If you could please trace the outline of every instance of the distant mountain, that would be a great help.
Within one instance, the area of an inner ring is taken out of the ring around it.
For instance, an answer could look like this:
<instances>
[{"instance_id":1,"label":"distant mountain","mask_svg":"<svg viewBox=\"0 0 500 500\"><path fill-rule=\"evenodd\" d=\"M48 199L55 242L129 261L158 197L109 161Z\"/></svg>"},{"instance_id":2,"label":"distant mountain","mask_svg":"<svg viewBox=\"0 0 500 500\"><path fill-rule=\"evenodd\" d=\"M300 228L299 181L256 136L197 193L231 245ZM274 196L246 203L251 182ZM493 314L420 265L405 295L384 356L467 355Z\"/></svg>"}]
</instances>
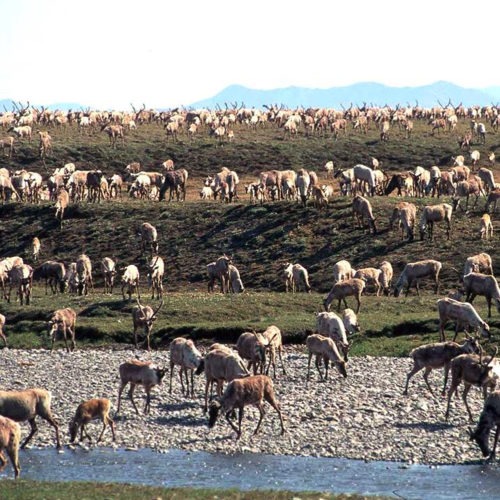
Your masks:
<instances>
[{"instance_id":1,"label":"distant mountain","mask_svg":"<svg viewBox=\"0 0 500 500\"><path fill-rule=\"evenodd\" d=\"M351 104L360 106L364 103L381 106L386 105L394 106L398 105L417 104L424 107L430 107L438 105L440 101L444 105L451 101L456 107L460 102L465 106L478 105L482 106L500 103L500 86L493 86L482 89L476 89L464 88L445 81L439 81L429 85L416 87L394 87L372 82L359 83L342 87L334 87L327 89L317 89L292 86L280 89L264 90L252 89L239 85L231 85L212 97L192 103L188 108L197 109L204 108L215 109L218 105L223 109L226 102L228 106L236 102L243 103L247 107L263 108L264 105L281 104L288 108L309 107L348 108ZM49 109L66 110L70 109L77 110L87 109L88 105L77 103L55 103L43 105ZM14 108L12 99L1 99L0 104L0 112ZM34 107L41 108L41 104L31 103ZM171 107L160 107L157 109L171 109Z\"/></svg>"},{"instance_id":2,"label":"distant mountain","mask_svg":"<svg viewBox=\"0 0 500 500\"><path fill-rule=\"evenodd\" d=\"M76 110L86 109L88 107L78 103L55 103L53 104L43 104L44 107L51 110L61 110L66 111L71 109ZM15 101L12 99L0 99L0 112L9 111L15 111L15 107L13 104L14 101L18 107L27 105L27 101ZM33 106L40 109L42 105L35 103L29 103Z\"/></svg>"},{"instance_id":3,"label":"distant mountain","mask_svg":"<svg viewBox=\"0 0 500 500\"><path fill-rule=\"evenodd\" d=\"M61 102L63 103L58 103L50 104L46 107L51 110L74 110L78 111L85 110L90 107L89 106L82 104L78 103L74 103L68 102L70 103Z\"/></svg>"},{"instance_id":4,"label":"distant mountain","mask_svg":"<svg viewBox=\"0 0 500 500\"><path fill-rule=\"evenodd\" d=\"M500 86L493 86L491 87L485 88L484 91L491 95L494 99L493 104L497 105L500 101Z\"/></svg>"},{"instance_id":5,"label":"distant mountain","mask_svg":"<svg viewBox=\"0 0 500 500\"><path fill-rule=\"evenodd\" d=\"M325 89L315 89L296 87L268 90L260 90L252 89L239 85L231 85L211 98L193 103L191 108L209 108L213 109L218 105L224 108L224 103L244 103L246 107L262 108L263 105L282 104L287 108L304 107L329 107L334 108L349 107L351 103L355 105L369 104L382 106L386 104L390 106L411 104L415 105L417 101L420 106L427 107L438 105L438 101L444 105L450 100L455 106L461 103L465 106L478 105L489 105L500 100L500 87L492 87L483 90L475 89L468 89L446 82L440 81L427 86L413 87L393 87L371 82L359 83L348 86Z\"/></svg>"}]
</instances>

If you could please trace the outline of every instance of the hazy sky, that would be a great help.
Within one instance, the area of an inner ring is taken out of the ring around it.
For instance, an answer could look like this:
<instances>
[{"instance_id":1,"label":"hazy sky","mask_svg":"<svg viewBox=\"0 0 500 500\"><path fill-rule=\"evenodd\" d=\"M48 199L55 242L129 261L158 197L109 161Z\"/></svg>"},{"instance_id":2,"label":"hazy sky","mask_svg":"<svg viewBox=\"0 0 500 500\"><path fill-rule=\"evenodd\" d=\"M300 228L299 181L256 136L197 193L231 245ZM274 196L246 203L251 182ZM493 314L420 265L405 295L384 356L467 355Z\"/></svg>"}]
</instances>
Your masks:
<instances>
[{"instance_id":1,"label":"hazy sky","mask_svg":"<svg viewBox=\"0 0 500 500\"><path fill-rule=\"evenodd\" d=\"M497 25L500 12L500 2L475 1L465 12L450 0L392 1L388 0L306 1L298 2L275 0L146 0L131 2L127 0L0 0L0 97L47 105L56 102L76 102L98 108L130 109L130 103L152 107L175 107L211 97L229 85L239 84L256 89L269 89L293 86L327 88L368 81L394 86L415 86L446 80L461 86L479 88L500 84L500 72L495 57L499 45Z\"/></svg>"}]
</instances>

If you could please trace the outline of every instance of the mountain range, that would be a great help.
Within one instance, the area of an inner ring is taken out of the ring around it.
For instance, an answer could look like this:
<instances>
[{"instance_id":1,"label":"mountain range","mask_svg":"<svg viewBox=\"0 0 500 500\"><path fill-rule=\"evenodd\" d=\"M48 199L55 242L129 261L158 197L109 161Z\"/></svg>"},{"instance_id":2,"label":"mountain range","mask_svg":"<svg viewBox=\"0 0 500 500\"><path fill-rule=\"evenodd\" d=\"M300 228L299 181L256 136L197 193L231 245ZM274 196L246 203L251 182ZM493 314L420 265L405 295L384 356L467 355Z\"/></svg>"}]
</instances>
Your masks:
<instances>
[{"instance_id":1,"label":"mountain range","mask_svg":"<svg viewBox=\"0 0 500 500\"><path fill-rule=\"evenodd\" d=\"M323 107L339 109L343 107L348 108L351 104L360 106L365 103L370 105L379 106L413 105L417 104L424 107L429 107L450 102L455 106L461 103L465 106L480 105L498 105L500 101L500 85L480 89L466 88L444 81L439 81L429 85L413 87L394 87L372 82L357 83L352 85L325 89L306 88L293 86L269 90L252 89L241 85L230 85L214 96L193 103L184 107L192 109L208 108L216 109L219 105L223 110L226 104L230 106L237 102L239 106L262 108L266 105L277 104L288 108L305 107ZM89 107L84 103L64 103L42 103L46 108L64 110L73 109L80 110ZM0 109L9 110L13 108L11 99L0 99ZM157 109L168 109L166 106ZM37 107L41 105L32 104Z\"/></svg>"},{"instance_id":2,"label":"mountain range","mask_svg":"<svg viewBox=\"0 0 500 500\"><path fill-rule=\"evenodd\" d=\"M441 103L445 106L450 100L455 107L461 103L465 106L478 105L482 106L500 103L500 86L481 89L464 88L448 82L440 81L430 85L415 87L392 87L372 82L359 83L342 87L334 87L326 89L315 89L291 86L286 88L267 90L250 89L239 85L231 85L212 97L192 104L191 108L214 108L218 105L223 107L225 103L243 102L246 107L262 108L263 105L282 104L289 108L304 107L326 107L338 109L347 108L352 104L360 106L364 103L381 106L386 105L394 106L398 105L417 104L424 107L431 107Z\"/></svg>"}]
</instances>

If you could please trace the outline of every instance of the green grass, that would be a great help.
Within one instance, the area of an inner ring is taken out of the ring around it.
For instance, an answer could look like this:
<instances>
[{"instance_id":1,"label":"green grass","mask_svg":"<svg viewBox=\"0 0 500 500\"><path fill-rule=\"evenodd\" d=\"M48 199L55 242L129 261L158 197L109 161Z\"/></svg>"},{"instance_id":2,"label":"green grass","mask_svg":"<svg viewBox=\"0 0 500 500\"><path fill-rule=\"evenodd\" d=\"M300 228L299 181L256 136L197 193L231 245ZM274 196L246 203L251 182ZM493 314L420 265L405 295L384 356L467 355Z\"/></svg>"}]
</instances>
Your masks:
<instances>
[{"instance_id":1,"label":"green grass","mask_svg":"<svg viewBox=\"0 0 500 500\"><path fill-rule=\"evenodd\" d=\"M146 259L140 252L136 234L141 223L148 220L158 228L160 254L166 262L165 302L154 330L153 346L161 348L175 335L189 335L195 338L233 341L243 331L278 324L288 341L300 342L314 326L314 313L321 310L322 299L331 287L333 264L346 257L355 268L379 265L385 259L394 264L395 280L407 262L431 257L442 261L441 296L458 285L456 269L461 269L466 257L484 250L493 256L495 274L500 273L497 236L491 241L478 240L479 219L485 202L468 213L454 213L452 240L444 240L443 229L437 225L435 241L401 241L398 230L389 231L388 223L396 197L376 197L371 200L380 234L373 236L353 225L349 198L336 197L326 209L319 210L309 204L306 209L293 202L268 203L262 206L251 206L241 188L239 202L230 205L200 201L197 194L205 176L227 166L238 171L243 182L256 179L260 171L275 168L313 169L320 173L322 182L329 182L320 171L326 161L333 159L338 167L351 167L357 163L369 164L371 155L377 157L388 174L421 166L429 167L435 164L444 169L451 164L451 156L458 154L456 139L470 124L461 120L456 133L432 136L425 122L416 120L413 137L409 141L393 126L390 141L382 143L374 126L366 135L350 132L337 138L300 135L292 140L284 140L283 131L271 124L255 131L237 124L234 143L219 146L204 132L191 142L183 135L178 142L166 141L161 125L147 124L128 134L125 145L112 149L105 134L81 135L74 126L50 130L55 149L44 164L37 156L38 142L18 142L13 159L0 156L0 167L38 171L46 177L53 169L73 160L81 169L100 168L107 174L122 173L129 162L140 161L146 170L158 170L165 159L173 158L176 167L189 170L188 200L184 204L133 200L124 195L123 200L96 204L82 203L70 205L61 231L54 217L53 203L46 202L36 205L10 203L0 206L0 257L19 254L31 263L28 250L33 235L42 240L41 260L55 259L68 264L84 251L93 261L97 293L84 298L66 296L46 297L37 286L32 306L22 307L0 301L0 311L8 316L6 330L12 347L48 347L44 323L49 313L57 307L72 306L79 312L77 335L79 346L96 346L111 343L130 343L132 338L131 305L121 300L119 288L112 297L102 295L99 261L105 256L113 257L120 266L136 263L142 274L143 303L150 303L145 281ZM405 354L415 343L437 338L437 313L429 285L425 284L422 299L413 293L406 299L364 297L360 317L363 333L354 339L353 354ZM223 253L231 255L248 292L241 296L207 295L206 265ZM283 294L282 262L300 262L309 270L313 294ZM483 157L500 146L500 135L489 133L486 146L475 145ZM494 339L498 339L499 325L497 312L490 322ZM484 298L477 298L475 304L484 318ZM420 206L437 201L430 198L411 200Z\"/></svg>"},{"instance_id":2,"label":"green grass","mask_svg":"<svg viewBox=\"0 0 500 500\"><path fill-rule=\"evenodd\" d=\"M201 343L212 341L234 343L243 331L262 331L271 324L276 324L282 330L285 343L302 343L315 327L315 313L321 311L324 295L316 293L287 294L278 292L252 292L236 295L209 294L201 291L167 293L153 330L152 343L153 348L165 348L176 335L188 336ZM2 304L2 309L9 319L9 326L6 330L11 348L50 348L50 342L46 332L45 323L54 307L73 307L78 313L76 333L77 343L80 348L88 348L112 344L129 344L133 342L131 312L135 302L123 301L119 295L109 296L99 292L83 297L68 295L45 295L43 287L35 287L33 295L33 305L21 307L17 304ZM393 298L366 296L362 298L362 307L358 317L363 331L353 336L352 355L385 355L404 356L414 347L422 343L438 340L438 319L435 294L426 294L419 297L414 294L407 297ZM498 341L500 332L500 321L495 316L490 322L493 343ZM486 316L487 310L484 302L478 301L477 307L481 315ZM448 339L454 335L449 324ZM355 307L354 301L348 299L348 305ZM58 342L55 347L62 348L62 342ZM158 301L152 301L154 307L158 306ZM143 290L143 303L147 292ZM336 304L332 304L332 310L336 310Z\"/></svg>"},{"instance_id":3,"label":"green grass","mask_svg":"<svg viewBox=\"0 0 500 500\"><path fill-rule=\"evenodd\" d=\"M188 499L193 500L211 500L215 499L234 500L257 500L263 498L271 500L289 500L293 498L300 498L306 500L322 499L335 500L359 500L367 498L383 498L381 497L368 497L356 495L336 495L327 493L303 492L271 491L258 490L246 492L234 490L214 489L168 488L123 484L90 483L84 482L48 482L24 480L1 480L0 485L2 498L13 500L49 500L62 499L73 500L111 499L130 500L147 499L180 500Z\"/></svg>"}]
</instances>

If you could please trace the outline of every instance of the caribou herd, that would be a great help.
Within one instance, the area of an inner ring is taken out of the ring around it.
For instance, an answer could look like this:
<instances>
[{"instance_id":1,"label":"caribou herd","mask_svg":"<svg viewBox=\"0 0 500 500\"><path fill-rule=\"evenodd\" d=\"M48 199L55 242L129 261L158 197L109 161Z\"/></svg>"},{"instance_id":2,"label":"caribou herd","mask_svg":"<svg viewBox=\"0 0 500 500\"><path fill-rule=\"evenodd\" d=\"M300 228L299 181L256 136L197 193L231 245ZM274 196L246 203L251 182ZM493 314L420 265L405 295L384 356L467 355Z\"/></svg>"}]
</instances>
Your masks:
<instances>
[{"instance_id":1,"label":"caribou herd","mask_svg":"<svg viewBox=\"0 0 500 500\"><path fill-rule=\"evenodd\" d=\"M224 408L227 414L238 407L242 416L244 405L255 404L261 411L261 417L255 432L259 431L264 399L276 409L284 432L281 409L273 392L271 374L276 377L276 356L279 355L284 375L286 371L282 356L282 334L277 326L271 326L265 332L243 332L234 350L217 343L202 354L190 339L177 338L170 345L170 388L175 366L179 366L179 375L183 395L194 397L194 373L206 373L204 409L210 413L209 425L214 426L220 408ZM459 278L459 293L436 301L441 342L423 346L411 352L415 365L408 374L405 392L412 375L425 368L424 380L432 393L427 376L432 369L445 368L445 391L449 370L452 374L451 387L448 391L447 418L451 397L460 383L464 383L464 401L471 420L473 416L465 398L472 384L483 387L485 396L495 389L500 369L494 356L485 356L477 338L467 337L463 345L455 342L461 330L474 331L485 338L490 336L489 324L479 316L472 303L477 294L485 297L490 318L492 303L500 313L500 290L493 274L492 258L487 254L481 253L467 258ZM328 380L328 366L331 361L342 377L348 377L348 352L351 345L349 338L360 330L358 319L363 295L371 292L378 296L408 294L413 285L419 295L421 280L432 280L437 295L442 262L431 259L408 262L393 284L393 266L386 259L377 267L354 269L347 259L340 259L332 268L332 288L322 303L326 312L317 314L316 333L309 335L305 343L308 354L308 367L306 379L310 380L310 365L313 355L320 380ZM120 281L122 300L131 302L133 295L138 303L132 308L133 344L139 346L138 332L142 332L146 349L150 351L152 330L163 304L163 283L166 265L160 253L158 230L146 221L137 230L140 254L146 259L146 273L152 299L161 301L156 307L140 303L140 270L135 264L119 265L110 257L103 257L99 266L105 293L112 294L116 275ZM21 305L31 305L33 280L44 280L46 294L69 293L83 295L95 293L93 275L95 268L87 255L82 254L68 264L51 260L39 262L42 246L40 239L34 236L31 247L32 265L25 263L21 257L9 257L0 261L0 280L4 298L11 302L13 288ZM403 238L412 241L418 226L421 238L435 239L434 223L445 222L447 238L451 237L451 217L458 204L455 197L453 205L441 203L424 207L417 227L417 208L412 202L398 201L389 215L389 227L400 226ZM290 199L298 192L298 202L306 205L311 176L301 171L291 183L289 173L267 172L248 190L251 201ZM147 394L145 410L149 412L152 388L160 383L167 370L132 359L120 368L121 384L118 397L118 411L121 407L121 394L126 384L131 383L129 395L136 413L133 391L136 385L143 385ZM208 292L243 293L245 289L240 273L229 256L223 255L206 265ZM104 423L99 440L109 425L115 438L114 422L109 415L110 400L96 398L80 404L71 425L71 441L86 436L85 423L98 418ZM355 179L346 191L353 194L352 211L361 228L367 220L369 233L378 234L370 201L376 193L377 183L358 183ZM62 338L68 353L76 348L76 311L69 307L56 310L46 322L52 349L58 336ZM280 268L285 292L312 292L308 270L299 263L284 262ZM222 169L221 175L206 179L205 187L211 190L211 197L231 202L238 198L236 173ZM489 451L484 431L493 425L482 417L477 430L471 433L489 459L493 459L495 446ZM492 238L491 220L481 218L480 239ZM70 194L64 188L58 191L57 209L62 213ZM451 321L455 326L455 334L452 341L445 340L445 327ZM19 468L16 449L7 450L18 476ZM9 319L1 315L0 336L6 346L5 326ZM340 314L342 302L345 307L342 317L328 310L335 300ZM47 408L40 415L53 425L57 425ZM217 396L209 406L209 391L215 382ZM484 410L489 416L492 399L496 393L491 392ZM241 432L241 416L237 427L227 418L239 438ZM26 417L4 411L15 420L24 421ZM73 195L84 199L85 190L72 190ZM347 297L356 301L355 311L348 308ZM67 201L61 205L61 195L66 191ZM164 193L164 180L157 184ZM229 382L224 393L223 382ZM321 370L321 364L325 365L325 375Z\"/></svg>"},{"instance_id":2,"label":"caribou herd","mask_svg":"<svg viewBox=\"0 0 500 500\"><path fill-rule=\"evenodd\" d=\"M160 125L165 131L167 140L177 141L184 133L191 140L203 134L216 138L218 144L235 139L234 128L257 129L275 127L283 130L283 136L292 139L298 135L326 137L330 134L335 139L348 136L348 129L353 134L366 134L372 127L377 129L383 142L394 139L392 130L403 131L407 141L413 137L413 123L419 121L426 125L426 134L455 136L458 122L466 124L466 133L457 139L461 154L449 158L449 165L442 158L439 165L421 166L398 172L371 156L349 168L342 168L331 159L316 167L327 174L327 179L320 182L318 173L309 168L261 171L255 180L244 183L244 190L251 202L262 203L275 200L295 200L304 205L312 203L320 208L327 206L337 187L328 181L338 180L341 195L365 196L386 195L396 191L399 196L450 196L455 209L467 210L471 197L475 207L480 196L487 196L487 210L496 205L500 191L491 169L495 162L494 150L482 154L471 146L484 147L489 125L493 134L497 133L500 121L500 108L496 106L455 106L451 103L427 108L419 106L352 106L339 110L325 108L287 109L273 105L250 109L236 103L214 110L181 110L160 111L143 108L129 112L84 110L56 111L13 102L14 109L0 114L0 129L12 134L0 138L3 154L10 158L16 154L16 142L30 142L35 131L39 138L39 157L44 162L52 153L54 140L47 130L59 131L75 125L82 140L91 135L107 134L112 148L124 147L127 133L133 134L138 127ZM104 172L99 169L77 168L73 162L58 168L44 179L39 173L24 169L11 172L0 168L0 191L3 201L14 199L38 203L44 200L53 201L61 220L68 202L75 203L85 200L91 202L120 198L124 187L132 198L175 201L185 201L189 175L186 167L176 168L171 158L145 165L135 161L125 166L121 172ZM200 183L199 196L203 199L217 199L229 203L240 200L243 192L239 187L241 174L234 169L224 167L220 172L207 175ZM369 216L369 209L363 209L371 225L374 221Z\"/></svg>"},{"instance_id":3,"label":"caribou herd","mask_svg":"<svg viewBox=\"0 0 500 500\"><path fill-rule=\"evenodd\" d=\"M244 195L250 204L295 202L306 209L312 204L320 211L327 207L334 196L347 198L356 226L379 238L381 227L372 206L377 196L398 195L388 218L390 228L396 227L408 243L418 234L421 240L437 240L436 223L445 228L446 239L452 239L452 217L459 209L469 214L469 200L473 199L472 210L484 196L484 211L477 228L478 241L493 238L492 218L500 192L491 169L478 166L480 153L468 149L474 137L483 144L487 131L479 116L487 116L494 131L498 125L498 109L466 111L449 105L429 114L417 109L376 110L352 108L339 113L290 112L271 106L262 114L242 108L213 114L152 113L144 108L128 116L98 116L89 111L65 117L77 124L82 135L93 128L107 134L112 148L121 148L127 133L144 123L161 122L169 140L177 141L187 124L191 141L204 125L220 144L235 137L231 127L238 123L254 128L274 121L291 140L302 127L306 134L332 133L335 139L346 133L349 120L355 133L366 133L370 124L376 124L382 141L391 141L391 126L403 127L407 140L411 140L414 119L428 120L430 135L454 130L456 116L471 118L471 129L459 142L464 154L453 158L447 170L436 165L390 174L372 157L370 166L358 164L349 169L338 168L332 160L320 167L326 178L309 169L265 170L240 188L240 174L226 167L200 181L199 198L229 203L242 202ZM422 280L430 281L434 289L440 341L419 347L409 353L413 363L403 390L407 395L411 378L422 369L427 389L435 396L427 376L432 370L444 368L443 394L447 394L446 419L450 414L450 401L460 384L464 384L463 398L470 421L475 420L466 399L471 385L483 388L485 403L476 429L469 432L489 460L493 460L500 431L500 391L495 391L500 370L496 352L488 356L479 339L490 339L490 327L472 304L477 295L485 297L489 319L492 315L492 303L500 313L500 290L489 254L481 253L469 257L457 277L458 291L452 296L438 297L443 263L430 257L406 263L395 280L392 263L384 259L377 266L354 269L346 255L331 268L331 289L320 304L325 311L314 314L315 331L304 340L307 353L307 383L311 383L310 367L313 356L320 380L327 380L330 362L344 379L349 373L349 350L362 322L362 298L371 292L379 301L410 294L413 285L418 296ZM169 369L171 393L175 367L179 367L179 379L183 397L195 398L195 375L205 375L205 388L202 409L208 413L208 425L213 428L221 410L239 440L242 433L244 406L255 405L261 414L254 433L259 432L264 415L264 400L274 408L280 423L280 434L285 433L284 417L273 387L278 380L286 391L286 370L283 353L284 335L278 326L272 324L262 332L242 332L234 348L219 342L202 349L190 339L178 337L169 344L169 368L130 358L120 366L117 413L121 411L123 390L129 385L128 396L136 414L140 413L133 397L136 386L142 386L147 394L143 413L151 412L151 390L160 384ZM51 259L40 262L44 242L33 236L29 264L17 255L0 259L0 282L4 301L18 300L22 307L33 307L33 281L43 281L46 295L51 294L63 301L64 294L89 297L96 293L93 274L101 274L104 293L112 295L117 278L123 303L132 303L130 327L136 349L142 335L145 349L150 352L154 325L164 306L164 278L169 263L161 257L161 238L154 224L143 222L136 232L141 257L146 263L142 270L136 263L119 263L111 256L104 256L96 264L83 252L68 264ZM185 168L176 168L170 158L151 172L137 162L128 164L121 173L106 175L100 170L81 170L69 162L44 179L36 172L0 170L0 192L3 202L40 203L48 200L61 229L68 205L121 199L124 188L132 199L186 202L189 173ZM0 391L0 466L6 462L1 450L7 450L17 478L19 471L20 422L29 421L32 430L21 446L26 446L36 432L35 417L40 416L55 428L57 448L61 446L58 423L51 413L51 394L42 388L22 391ZM248 290L243 283L246 269L236 267L233 256L223 254L205 265L207 293L240 294ZM115 429L108 398L92 398L78 406L70 423L70 440L90 438L84 425L97 418L104 424L98 442L109 425L114 441ZM70 307L55 309L45 321L52 351L58 338L63 340L68 357L76 349L77 311ZM54 113L36 113L25 108L9 123L5 114L1 117L18 140L32 140L33 124L48 126L65 120ZM278 264L284 293L309 293L313 290L308 271L302 264L285 261ZM42 161L52 154L53 140L49 133L39 130L39 154ZM141 273L145 273L154 306L141 303ZM7 347L10 317L0 314L0 338ZM416 204L398 197L430 197L434 202L418 210ZM1 139L2 153L15 154L14 137ZM445 328L451 321L454 325L454 339L445 339ZM488 443L489 432L496 424L497 430L492 450ZM239 410L238 426L232 421L231 412ZM465 330L465 338L459 344L456 337ZM347 299L356 303L354 310L348 307ZM282 375L275 369L279 359ZM452 382L447 391L448 374ZM336 312L329 311L333 302ZM449 204L440 197L449 197Z\"/></svg>"},{"instance_id":4,"label":"caribou herd","mask_svg":"<svg viewBox=\"0 0 500 500\"><path fill-rule=\"evenodd\" d=\"M43 160L50 151L50 139L42 149L44 136L49 136L48 130L64 130L73 127L83 140L92 136L107 136L110 148L117 149L124 146L129 136L133 136L140 127L155 126L164 133L164 141L177 143L181 141L193 142L210 139L219 147L237 140L240 130L256 131L260 129L275 129L283 140L294 140L300 136L307 138L317 137L337 140L346 138L350 135L367 135L369 131L375 130L381 143L396 139L410 141L416 136L414 124L419 123L427 136L452 137L461 150L469 152L473 144L485 145L488 134L497 132L500 124L500 109L498 105L480 106L463 106L461 102L456 106L450 101L445 105L441 104L430 107L416 105L397 106L352 105L339 109L319 107L289 109L282 105L265 105L260 108L250 108L241 103L224 103L224 109L218 105L213 109L186 109L176 108L169 110L146 109L145 104L139 110L132 106L132 111L111 111L86 109L74 110L53 110L12 101L12 110L0 113L0 127L11 133L7 138L31 141L34 133L40 131L39 157ZM459 133L458 124L467 123L466 130ZM15 147L11 147L9 154L15 152Z\"/></svg>"},{"instance_id":5,"label":"caribou herd","mask_svg":"<svg viewBox=\"0 0 500 500\"><path fill-rule=\"evenodd\" d=\"M224 409L228 423L236 432L237 439L241 436L243 408L247 405L256 405L262 413L254 433L259 430L264 413L263 402L268 401L278 414L282 434L285 430L281 408L273 390L273 380L278 378L276 363L278 357L285 379L287 374L283 352L283 334L275 324L260 332L245 332L240 335L234 349L224 344L214 344L200 351L191 339L179 337L170 342L170 393L175 369L178 365L182 393L185 397L196 398L194 376L205 372L206 379L203 409L209 412L209 427L214 426L220 409ZM407 395L410 379L419 371L425 368L424 379L428 389L434 395L428 376L431 370L444 368L443 395L447 388L448 373L451 372L451 385L447 393L447 406L445 417L449 418L451 398L460 384L464 384L463 398L470 421L474 419L466 398L471 386L482 387L487 402L483 411L488 413L500 373L500 361L493 355L487 356L478 339L490 337L490 329L471 303L476 295L484 295L491 317L491 303L500 313L500 287L492 273L493 267L491 256L482 252L467 259L459 276L459 291L452 297L440 297L436 303L441 341L416 348L410 354L415 365L408 374L404 391ZM353 338L360 329L358 318L363 295L371 292L382 301L382 295L398 295L405 289L408 296L413 283L419 295L421 280L432 280L436 296L439 291L439 278L442 262L430 259L408 263L392 285L393 270L389 261L383 261L379 267L354 269L346 258L333 265L332 274L333 287L322 303L326 312L316 313L316 332L307 336L305 343L308 356L306 380L310 381L310 366L313 356L320 380L328 380L328 367L331 362L342 377L349 377L349 351ZM16 422L30 421L33 430L23 444L27 443L36 431L33 422L38 414L56 429L57 445L60 446L57 422L50 412L50 395L41 389L29 391L0 391L0 415ZM64 294L71 279L75 279L74 293L82 295L95 293L92 275L92 264L87 255L80 255L64 274L64 266L44 263L32 270L25 284L30 286L34 278L49 280L50 287L46 284L45 293ZM134 346L139 348L138 331L143 329L144 347L150 351L152 327L163 305L163 298L156 296L161 302L154 308L140 303L137 266L129 265L120 269L123 287L128 287L128 298L122 287L123 301L130 302L135 292L137 304L132 310ZM121 408L121 396L126 385L130 383L129 396L135 412L140 412L132 396L137 385L143 386L146 392L145 414L150 411L152 389L161 382L167 370L149 362L132 359L120 365L121 384L118 391L117 414ZM84 427L90 420L101 419L103 426L98 442L109 425L115 440L115 426L110 414L110 400L105 398L95 398L80 404L70 425L71 443L78 437L91 439ZM46 322L52 351L57 337L63 338L68 356L76 347L76 311L70 307L56 310ZM244 291L239 273L236 283L231 279L232 257L223 255L207 266L208 292L213 293L217 284L221 293L240 293ZM311 292L307 270L299 264L284 263L281 269L285 293ZM103 282L107 293L112 293L112 279L118 270L111 258L102 260ZM19 257L0 260L0 268L6 269L7 282L11 281L12 269L28 266ZM148 269L152 277L160 258L156 253L155 240L147 239L145 249L150 255ZM481 420L477 430L470 432L484 450L489 450L483 429L492 427ZM16 452L20 442L17 437L16 445L11 449L5 444L17 475L20 471ZM445 325L451 321L455 326L454 338L447 341L445 337ZM341 316L329 311L332 301L337 301L337 312L341 313L341 302L346 306ZM238 426L234 425L229 415L237 407L240 412ZM348 308L346 298L354 298L357 306L355 311ZM210 402L211 387L215 384L217 397ZM456 342L458 334L466 331L462 345ZM486 454L490 460L494 457L494 449ZM6 322L5 316L0 316L2 327ZM22 285L18 296L22 305ZM7 338L0 330L6 346ZM17 432L15 425L9 432ZM469 301L462 303L461 296Z\"/></svg>"}]
</instances>

